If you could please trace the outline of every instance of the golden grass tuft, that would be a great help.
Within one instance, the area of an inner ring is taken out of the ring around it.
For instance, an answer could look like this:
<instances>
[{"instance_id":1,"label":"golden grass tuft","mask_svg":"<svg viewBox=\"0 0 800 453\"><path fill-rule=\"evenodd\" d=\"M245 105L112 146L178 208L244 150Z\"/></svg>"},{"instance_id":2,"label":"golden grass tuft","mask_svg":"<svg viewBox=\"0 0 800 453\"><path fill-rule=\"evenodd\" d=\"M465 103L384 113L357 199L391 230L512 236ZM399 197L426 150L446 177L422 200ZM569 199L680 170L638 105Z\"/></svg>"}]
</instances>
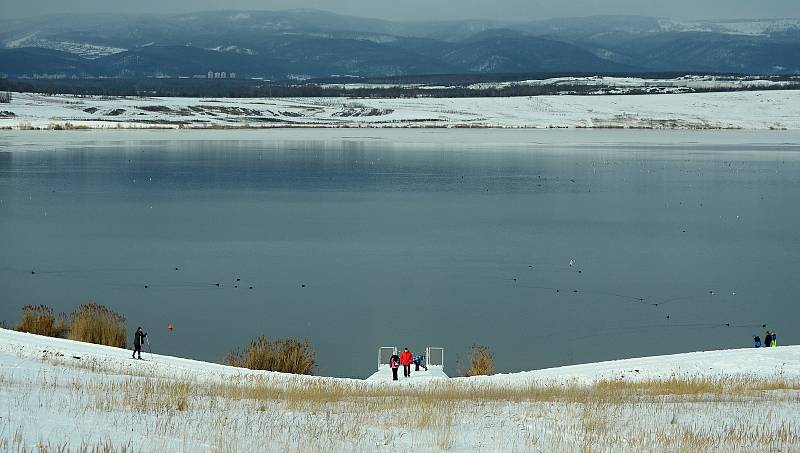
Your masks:
<instances>
[{"instance_id":1,"label":"golden grass tuft","mask_svg":"<svg viewBox=\"0 0 800 453\"><path fill-rule=\"evenodd\" d=\"M469 368L465 375L469 377L483 375L490 375L495 373L495 361L494 356L487 346L473 345L470 350L469 357L470 363Z\"/></svg>"},{"instance_id":2,"label":"golden grass tuft","mask_svg":"<svg viewBox=\"0 0 800 453\"><path fill-rule=\"evenodd\" d=\"M289 338L270 340L264 336L260 336L250 342L246 349L242 352L236 351L230 352L226 360L228 365L258 370L275 371L296 374L311 374L316 364L315 353L307 339L300 341Z\"/></svg>"},{"instance_id":3,"label":"golden grass tuft","mask_svg":"<svg viewBox=\"0 0 800 453\"><path fill-rule=\"evenodd\" d=\"M20 322L16 325L15 330L39 335L54 337L63 337L67 330L66 317L62 314L55 316L52 309L45 305L27 305L22 308L22 316Z\"/></svg>"},{"instance_id":4,"label":"golden grass tuft","mask_svg":"<svg viewBox=\"0 0 800 453\"><path fill-rule=\"evenodd\" d=\"M103 305L90 303L81 305L72 313L69 334L69 339L80 341L123 348L127 348L125 318L120 314Z\"/></svg>"}]
</instances>

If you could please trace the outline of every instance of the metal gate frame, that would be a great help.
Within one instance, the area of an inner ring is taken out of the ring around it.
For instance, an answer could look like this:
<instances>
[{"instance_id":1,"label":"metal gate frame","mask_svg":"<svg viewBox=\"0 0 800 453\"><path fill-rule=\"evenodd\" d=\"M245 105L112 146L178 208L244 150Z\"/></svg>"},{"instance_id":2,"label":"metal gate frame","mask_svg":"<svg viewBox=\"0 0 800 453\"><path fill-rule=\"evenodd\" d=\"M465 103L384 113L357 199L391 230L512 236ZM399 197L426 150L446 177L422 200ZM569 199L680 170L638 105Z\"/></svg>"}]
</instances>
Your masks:
<instances>
[{"instance_id":1,"label":"metal gate frame","mask_svg":"<svg viewBox=\"0 0 800 453\"><path fill-rule=\"evenodd\" d=\"M391 350L392 352L389 356L398 354L397 353L397 347L393 346L384 346L378 348L378 364L377 369L380 370L382 365L387 365L388 367L388 362L386 363L382 363L382 352L385 350Z\"/></svg>"},{"instance_id":2,"label":"metal gate frame","mask_svg":"<svg viewBox=\"0 0 800 453\"><path fill-rule=\"evenodd\" d=\"M444 348L442 347L430 347L430 346L426 348L426 358L425 358L427 366L436 366L443 367L444 363ZM434 350L441 351L441 364L432 364L430 360L431 356L431 351Z\"/></svg>"}]
</instances>

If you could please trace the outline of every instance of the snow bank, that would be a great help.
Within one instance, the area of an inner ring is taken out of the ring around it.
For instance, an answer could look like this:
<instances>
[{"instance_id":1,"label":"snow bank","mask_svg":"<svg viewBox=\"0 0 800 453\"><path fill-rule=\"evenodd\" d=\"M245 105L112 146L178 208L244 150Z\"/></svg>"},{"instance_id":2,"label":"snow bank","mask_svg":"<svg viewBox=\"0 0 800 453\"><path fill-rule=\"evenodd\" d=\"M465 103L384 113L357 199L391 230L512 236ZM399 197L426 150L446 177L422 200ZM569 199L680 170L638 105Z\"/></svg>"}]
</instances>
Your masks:
<instances>
[{"instance_id":1,"label":"snow bank","mask_svg":"<svg viewBox=\"0 0 800 453\"><path fill-rule=\"evenodd\" d=\"M634 379L657 379L675 377L712 377L735 376L787 378L800 380L800 346L783 346L776 348L753 348L698 352L610 361L472 378L454 378L453 382L465 381L514 386L570 380L582 383L619 378ZM249 370L218 364L162 355L145 353L146 361L133 360L128 350L0 329L0 369L9 367L9 363L21 360L25 362L55 360L64 365L122 375L143 374L156 377L210 379L260 375L278 379L353 384L365 382L355 379L289 375L282 373ZM407 381L419 385L447 377L439 367L430 367L430 371L412 372L414 378ZM386 368L375 373L366 382L379 383L391 382L391 372Z\"/></svg>"}]
</instances>

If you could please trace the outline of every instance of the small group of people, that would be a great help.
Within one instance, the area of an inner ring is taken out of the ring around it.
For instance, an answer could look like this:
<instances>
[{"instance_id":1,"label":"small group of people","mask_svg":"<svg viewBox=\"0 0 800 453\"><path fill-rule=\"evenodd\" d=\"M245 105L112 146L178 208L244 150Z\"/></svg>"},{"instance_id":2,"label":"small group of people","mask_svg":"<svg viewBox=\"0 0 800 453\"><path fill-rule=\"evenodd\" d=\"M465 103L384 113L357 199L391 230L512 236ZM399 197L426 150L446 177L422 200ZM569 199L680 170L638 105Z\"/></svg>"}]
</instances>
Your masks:
<instances>
[{"instance_id":1,"label":"small group of people","mask_svg":"<svg viewBox=\"0 0 800 453\"><path fill-rule=\"evenodd\" d=\"M415 355L406 347L400 354L401 355L394 354L390 357L389 364L393 377L394 382L398 380L398 370L401 364L403 367L403 374L405 378L411 377L411 364L415 364L415 371L419 371L422 366L426 372L428 369L425 363L425 356L419 354Z\"/></svg>"},{"instance_id":2,"label":"small group of people","mask_svg":"<svg viewBox=\"0 0 800 453\"><path fill-rule=\"evenodd\" d=\"M754 344L756 348L765 347L777 347L777 333L768 331L767 330L765 338L763 344L759 335L754 336Z\"/></svg>"}]
</instances>

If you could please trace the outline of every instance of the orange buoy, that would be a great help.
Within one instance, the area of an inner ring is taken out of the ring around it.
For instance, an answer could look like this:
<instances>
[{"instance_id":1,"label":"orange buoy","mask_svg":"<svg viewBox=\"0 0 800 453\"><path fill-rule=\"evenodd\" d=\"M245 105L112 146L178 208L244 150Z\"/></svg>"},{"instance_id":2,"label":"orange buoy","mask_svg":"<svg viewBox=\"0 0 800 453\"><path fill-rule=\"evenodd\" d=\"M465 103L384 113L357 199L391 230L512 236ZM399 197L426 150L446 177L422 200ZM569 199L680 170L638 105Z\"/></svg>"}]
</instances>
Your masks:
<instances>
[{"instance_id":1,"label":"orange buoy","mask_svg":"<svg viewBox=\"0 0 800 453\"><path fill-rule=\"evenodd\" d=\"M168 331L172 332L174 328L172 324L168 324L167 328L168 330Z\"/></svg>"}]
</instances>

